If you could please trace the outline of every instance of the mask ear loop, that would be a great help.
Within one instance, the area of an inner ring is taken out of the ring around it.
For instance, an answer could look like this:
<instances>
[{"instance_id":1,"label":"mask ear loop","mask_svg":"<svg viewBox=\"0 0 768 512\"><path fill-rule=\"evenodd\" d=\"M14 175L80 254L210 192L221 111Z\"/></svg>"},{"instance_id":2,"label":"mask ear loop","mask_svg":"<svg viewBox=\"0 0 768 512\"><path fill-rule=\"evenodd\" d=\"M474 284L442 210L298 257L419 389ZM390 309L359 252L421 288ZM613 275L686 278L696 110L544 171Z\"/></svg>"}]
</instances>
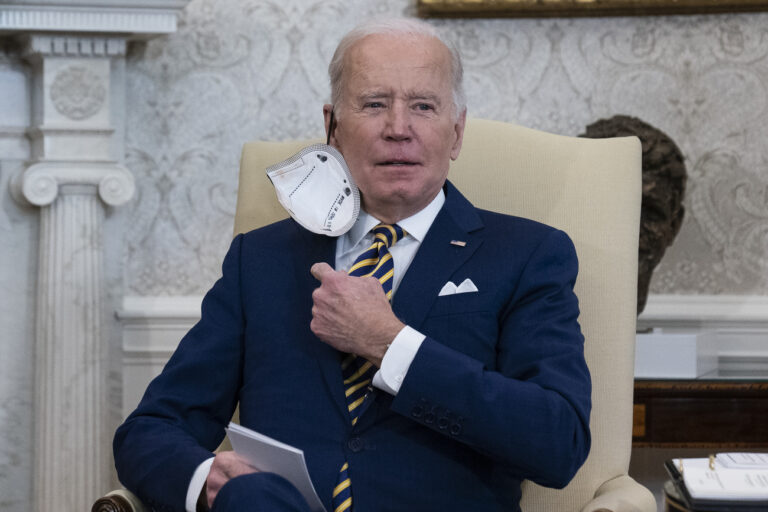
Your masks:
<instances>
[{"instance_id":1,"label":"mask ear loop","mask_svg":"<svg viewBox=\"0 0 768 512\"><path fill-rule=\"evenodd\" d=\"M334 115L334 111L332 108L330 115L329 125L327 137L326 145L330 145L330 139L333 132L335 126L334 125L335 119Z\"/></svg>"}]
</instances>

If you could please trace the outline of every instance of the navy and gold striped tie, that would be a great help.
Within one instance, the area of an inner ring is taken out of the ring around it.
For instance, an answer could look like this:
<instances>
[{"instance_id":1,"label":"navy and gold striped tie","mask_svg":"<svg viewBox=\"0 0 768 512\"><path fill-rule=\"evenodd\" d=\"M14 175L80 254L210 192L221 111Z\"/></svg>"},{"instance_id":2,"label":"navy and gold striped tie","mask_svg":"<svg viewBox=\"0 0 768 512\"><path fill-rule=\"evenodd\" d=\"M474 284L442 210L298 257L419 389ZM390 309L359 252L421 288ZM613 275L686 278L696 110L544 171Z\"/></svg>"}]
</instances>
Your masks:
<instances>
[{"instance_id":1,"label":"navy and gold striped tie","mask_svg":"<svg viewBox=\"0 0 768 512\"><path fill-rule=\"evenodd\" d=\"M391 300L394 269L392 257L388 249L406 235L405 231L397 225L380 224L373 228L374 238L373 244L357 258L355 262L348 271L348 275L364 277L372 276L379 280L388 299ZM360 407L368 395L369 387L376 369L370 362L353 354L346 354L341 365L348 408L352 425L357 423ZM348 462L345 462L340 471L337 485L334 489L332 502L335 512L351 511L352 499L350 480L348 472Z\"/></svg>"}]
</instances>

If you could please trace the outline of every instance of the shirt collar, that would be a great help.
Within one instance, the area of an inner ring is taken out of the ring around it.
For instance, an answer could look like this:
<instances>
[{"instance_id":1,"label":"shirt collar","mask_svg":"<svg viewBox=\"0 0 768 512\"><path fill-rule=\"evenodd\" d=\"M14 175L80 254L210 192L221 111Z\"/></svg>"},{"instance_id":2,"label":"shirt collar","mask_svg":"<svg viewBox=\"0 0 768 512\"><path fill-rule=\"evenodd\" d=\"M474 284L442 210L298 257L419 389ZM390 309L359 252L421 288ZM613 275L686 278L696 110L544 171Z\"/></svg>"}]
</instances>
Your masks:
<instances>
[{"instance_id":1,"label":"shirt collar","mask_svg":"<svg viewBox=\"0 0 768 512\"><path fill-rule=\"evenodd\" d=\"M445 193L441 188L433 200L424 208L415 214L396 223L416 240L421 243L434 220L445 202ZM358 219L348 233L345 234L347 248L355 247L375 226L381 223L381 221L361 209Z\"/></svg>"}]
</instances>

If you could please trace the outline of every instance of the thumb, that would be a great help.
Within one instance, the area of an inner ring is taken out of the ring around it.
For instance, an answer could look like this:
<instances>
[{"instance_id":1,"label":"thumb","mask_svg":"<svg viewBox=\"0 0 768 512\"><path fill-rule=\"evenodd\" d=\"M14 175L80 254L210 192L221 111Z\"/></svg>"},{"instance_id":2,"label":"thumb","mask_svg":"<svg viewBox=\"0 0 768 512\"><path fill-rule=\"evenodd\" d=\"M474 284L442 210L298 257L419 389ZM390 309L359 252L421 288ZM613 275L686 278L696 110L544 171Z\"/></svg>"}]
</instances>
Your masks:
<instances>
[{"instance_id":1,"label":"thumb","mask_svg":"<svg viewBox=\"0 0 768 512\"><path fill-rule=\"evenodd\" d=\"M319 281L322 283L323 279L330 273L334 272L333 268L327 263L323 262L319 262L312 265L310 269L311 274Z\"/></svg>"}]
</instances>

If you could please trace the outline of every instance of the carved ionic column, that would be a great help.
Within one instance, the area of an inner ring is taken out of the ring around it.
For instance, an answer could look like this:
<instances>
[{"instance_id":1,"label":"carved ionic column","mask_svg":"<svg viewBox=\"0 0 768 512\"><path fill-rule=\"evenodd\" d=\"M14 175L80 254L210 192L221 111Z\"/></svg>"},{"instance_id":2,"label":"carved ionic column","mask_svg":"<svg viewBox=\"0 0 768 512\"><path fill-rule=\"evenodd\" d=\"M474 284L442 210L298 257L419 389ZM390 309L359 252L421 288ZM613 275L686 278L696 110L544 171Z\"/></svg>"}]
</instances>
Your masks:
<instances>
[{"instance_id":1,"label":"carved ionic column","mask_svg":"<svg viewBox=\"0 0 768 512\"><path fill-rule=\"evenodd\" d=\"M128 173L116 166L92 167L82 164L76 167L39 164L27 171L23 185L24 196L30 201L41 206L35 359L34 492L34 510L88 510L90 505L110 485L108 406L105 393L105 334L102 323L103 301L102 237L103 203L116 205L130 198L134 185Z\"/></svg>"},{"instance_id":2,"label":"carved ionic column","mask_svg":"<svg viewBox=\"0 0 768 512\"><path fill-rule=\"evenodd\" d=\"M32 164L16 179L17 195L41 209L39 243L35 353L34 456L33 482L34 510L89 510L92 502L110 486L109 426L106 387L106 334L104 330L103 248L102 229L105 206L117 206L129 200L135 191L133 177L113 156L113 128L111 118L111 77L114 60L124 58L125 40L120 38L32 35L27 40L26 56L32 65L34 81L32 125L30 129Z\"/></svg>"},{"instance_id":3,"label":"carved ionic column","mask_svg":"<svg viewBox=\"0 0 768 512\"><path fill-rule=\"evenodd\" d=\"M34 454L33 479L34 510L89 510L90 505L110 484L109 426L105 390L105 334L102 323L103 304L102 225L105 205L120 205L132 196L134 188L132 176L118 165L81 162L37 163L24 172L19 185L26 201L41 207L39 244L35 354Z\"/></svg>"}]
</instances>

